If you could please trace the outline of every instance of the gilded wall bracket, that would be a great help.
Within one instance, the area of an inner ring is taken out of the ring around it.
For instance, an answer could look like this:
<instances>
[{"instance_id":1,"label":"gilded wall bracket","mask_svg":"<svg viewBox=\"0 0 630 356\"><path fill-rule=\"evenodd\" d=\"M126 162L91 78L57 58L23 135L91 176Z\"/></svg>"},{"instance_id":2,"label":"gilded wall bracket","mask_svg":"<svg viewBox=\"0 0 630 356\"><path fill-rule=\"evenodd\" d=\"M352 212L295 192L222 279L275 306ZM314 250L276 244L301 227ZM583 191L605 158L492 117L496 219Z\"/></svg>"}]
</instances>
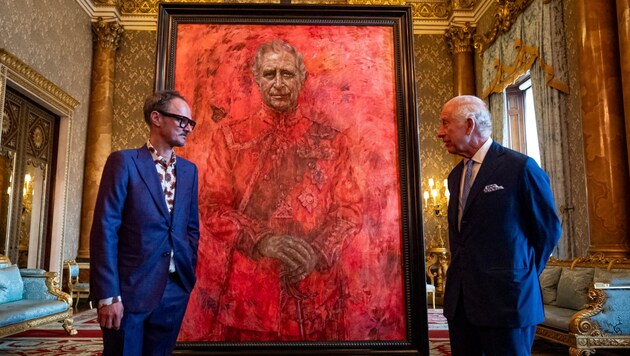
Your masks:
<instances>
[{"instance_id":1,"label":"gilded wall bracket","mask_svg":"<svg viewBox=\"0 0 630 356\"><path fill-rule=\"evenodd\" d=\"M480 55L491 45L495 42L499 34L509 31L518 17L534 0L495 0L496 4L496 11L494 15L494 19L490 30L484 34L476 34L474 37L474 46Z\"/></svg>"}]
</instances>

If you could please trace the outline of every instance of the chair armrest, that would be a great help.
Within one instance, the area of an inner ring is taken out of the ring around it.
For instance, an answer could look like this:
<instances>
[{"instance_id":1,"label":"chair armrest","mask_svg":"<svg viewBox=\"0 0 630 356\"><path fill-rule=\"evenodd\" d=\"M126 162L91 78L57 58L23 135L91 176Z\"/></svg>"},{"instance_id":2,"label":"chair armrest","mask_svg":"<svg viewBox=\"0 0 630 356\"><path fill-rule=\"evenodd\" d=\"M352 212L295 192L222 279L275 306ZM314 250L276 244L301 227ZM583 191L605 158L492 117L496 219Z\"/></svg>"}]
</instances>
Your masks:
<instances>
[{"instance_id":1,"label":"chair armrest","mask_svg":"<svg viewBox=\"0 0 630 356\"><path fill-rule=\"evenodd\" d=\"M595 288L599 288L605 295L605 307L601 312L591 317L592 321L597 324L602 332L608 335L619 335L630 336L630 324L628 324L628 310L630 310L630 285L614 285L611 280L611 284L602 285L596 284Z\"/></svg>"},{"instance_id":2,"label":"chair armrest","mask_svg":"<svg viewBox=\"0 0 630 356\"><path fill-rule=\"evenodd\" d=\"M574 314L569 324L569 328L570 332L579 335L591 335L595 332L599 331L598 325L592 322L591 317L602 312L606 299L606 293L600 289L596 289L591 285L588 296L590 301L581 310Z\"/></svg>"},{"instance_id":3,"label":"chair armrest","mask_svg":"<svg viewBox=\"0 0 630 356\"><path fill-rule=\"evenodd\" d=\"M72 299L70 295L60 290L59 285L58 276L56 272L47 272L42 269L43 273L38 272L31 273L32 269L24 272L22 275L24 286L23 299L46 300L58 300L66 302L70 307L72 304Z\"/></svg>"}]
</instances>

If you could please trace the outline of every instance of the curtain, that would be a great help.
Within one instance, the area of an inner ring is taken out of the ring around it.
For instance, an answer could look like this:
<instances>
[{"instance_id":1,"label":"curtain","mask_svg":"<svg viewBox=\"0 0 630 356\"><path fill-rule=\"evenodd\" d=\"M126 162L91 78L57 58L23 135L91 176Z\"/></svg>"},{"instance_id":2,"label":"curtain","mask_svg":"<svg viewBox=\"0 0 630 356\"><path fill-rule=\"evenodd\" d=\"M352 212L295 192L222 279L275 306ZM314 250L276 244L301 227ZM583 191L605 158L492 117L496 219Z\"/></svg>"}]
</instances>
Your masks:
<instances>
[{"instance_id":1,"label":"curtain","mask_svg":"<svg viewBox=\"0 0 630 356\"><path fill-rule=\"evenodd\" d=\"M542 167L549 176L558 214L563 228L563 233L554 255L560 259L571 259L575 257L577 243L572 222L573 202L571 190L571 172L569 168L567 112L568 75L562 5L561 0L536 0L519 16L510 30L500 35L494 43L483 53L483 97L489 99L493 118L493 124L503 120L504 115L501 101L501 112L494 106L499 106L497 97L502 97L503 89L529 70L531 77L539 142ZM504 135L496 138L498 142L504 142ZM503 127L497 129L503 134Z\"/></svg>"}]
</instances>

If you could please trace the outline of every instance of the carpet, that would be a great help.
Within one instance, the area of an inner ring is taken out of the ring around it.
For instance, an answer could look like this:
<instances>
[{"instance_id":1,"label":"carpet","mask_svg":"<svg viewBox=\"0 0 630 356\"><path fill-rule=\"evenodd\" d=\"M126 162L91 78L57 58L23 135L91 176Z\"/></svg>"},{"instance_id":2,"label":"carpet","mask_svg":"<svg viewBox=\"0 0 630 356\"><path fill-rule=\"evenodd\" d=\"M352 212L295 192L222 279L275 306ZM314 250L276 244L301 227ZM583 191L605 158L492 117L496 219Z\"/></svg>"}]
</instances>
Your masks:
<instances>
[{"instance_id":1,"label":"carpet","mask_svg":"<svg viewBox=\"0 0 630 356\"><path fill-rule=\"evenodd\" d=\"M88 310L77 314L73 316L74 323L74 327L77 331L77 335L68 335L62 327L60 322L51 323L0 339L0 355L23 356L37 355L42 356L75 355L86 356L101 355L102 349L102 344L100 327L96 321L96 310Z\"/></svg>"},{"instance_id":2,"label":"carpet","mask_svg":"<svg viewBox=\"0 0 630 356\"><path fill-rule=\"evenodd\" d=\"M451 356L447 321L446 320L442 313L442 309L428 309L428 327L430 356Z\"/></svg>"}]
</instances>

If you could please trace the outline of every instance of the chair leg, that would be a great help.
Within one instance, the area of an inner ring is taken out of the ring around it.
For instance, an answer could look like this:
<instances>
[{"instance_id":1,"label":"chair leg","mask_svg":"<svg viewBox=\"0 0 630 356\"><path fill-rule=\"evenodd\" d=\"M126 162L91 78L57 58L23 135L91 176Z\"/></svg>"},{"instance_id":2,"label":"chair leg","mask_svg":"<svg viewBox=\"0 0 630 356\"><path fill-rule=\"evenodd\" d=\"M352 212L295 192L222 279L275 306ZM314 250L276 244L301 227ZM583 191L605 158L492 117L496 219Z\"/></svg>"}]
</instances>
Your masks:
<instances>
[{"instance_id":1,"label":"chair leg","mask_svg":"<svg viewBox=\"0 0 630 356\"><path fill-rule=\"evenodd\" d=\"M432 299L433 309L435 309L435 291L433 291L432 295Z\"/></svg>"}]
</instances>

